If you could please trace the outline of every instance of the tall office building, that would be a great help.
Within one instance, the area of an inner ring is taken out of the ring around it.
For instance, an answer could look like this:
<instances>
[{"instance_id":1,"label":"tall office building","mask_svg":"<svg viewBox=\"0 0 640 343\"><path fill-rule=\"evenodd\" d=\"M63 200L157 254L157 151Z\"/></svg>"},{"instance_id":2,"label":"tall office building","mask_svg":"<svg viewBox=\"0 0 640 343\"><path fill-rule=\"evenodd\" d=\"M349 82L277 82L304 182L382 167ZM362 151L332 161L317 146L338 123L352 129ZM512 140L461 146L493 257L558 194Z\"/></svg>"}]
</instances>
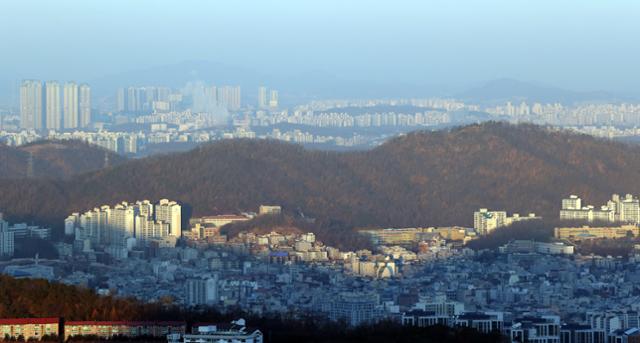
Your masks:
<instances>
[{"instance_id":1,"label":"tall office building","mask_svg":"<svg viewBox=\"0 0 640 343\"><path fill-rule=\"evenodd\" d=\"M79 127L85 128L89 126L91 122L91 90L89 84L81 84L79 87Z\"/></svg>"},{"instance_id":2,"label":"tall office building","mask_svg":"<svg viewBox=\"0 0 640 343\"><path fill-rule=\"evenodd\" d=\"M258 92L258 107L263 109L267 107L267 88L263 86L260 86Z\"/></svg>"},{"instance_id":3,"label":"tall office building","mask_svg":"<svg viewBox=\"0 0 640 343\"><path fill-rule=\"evenodd\" d=\"M58 130L61 128L61 121L62 117L61 115L60 92L60 84L56 81L46 81L45 86L45 129Z\"/></svg>"},{"instance_id":4,"label":"tall office building","mask_svg":"<svg viewBox=\"0 0 640 343\"><path fill-rule=\"evenodd\" d=\"M271 90L270 94L269 107L272 108L277 108L278 106L278 91L276 90Z\"/></svg>"},{"instance_id":5,"label":"tall office building","mask_svg":"<svg viewBox=\"0 0 640 343\"><path fill-rule=\"evenodd\" d=\"M78 85L74 82L65 83L63 90L63 125L65 129L72 129L78 127L79 120Z\"/></svg>"},{"instance_id":6,"label":"tall office building","mask_svg":"<svg viewBox=\"0 0 640 343\"><path fill-rule=\"evenodd\" d=\"M43 105L42 82L35 80L24 80L20 88L20 103L21 123L21 127L25 129L41 129L43 122L42 115L43 117Z\"/></svg>"}]
</instances>

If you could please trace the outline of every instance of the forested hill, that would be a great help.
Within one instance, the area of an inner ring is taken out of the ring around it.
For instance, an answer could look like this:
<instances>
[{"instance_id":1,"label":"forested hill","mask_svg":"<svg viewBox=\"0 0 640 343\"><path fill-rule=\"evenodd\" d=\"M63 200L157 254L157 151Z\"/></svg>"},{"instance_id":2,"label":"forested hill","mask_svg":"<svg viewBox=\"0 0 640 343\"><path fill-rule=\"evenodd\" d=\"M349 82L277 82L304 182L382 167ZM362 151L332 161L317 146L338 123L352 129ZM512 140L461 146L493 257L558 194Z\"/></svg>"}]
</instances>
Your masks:
<instances>
[{"instance_id":1,"label":"forested hill","mask_svg":"<svg viewBox=\"0 0 640 343\"><path fill-rule=\"evenodd\" d=\"M0 145L0 178L7 179L23 178L28 176L28 171L31 167L32 178L67 178L74 175L98 170L105 166L105 154L107 158L107 165L117 165L125 161L124 157L93 145L78 141L40 141L17 147L11 147L4 145ZM32 167L28 166L31 158Z\"/></svg>"},{"instance_id":2,"label":"forested hill","mask_svg":"<svg viewBox=\"0 0 640 343\"><path fill-rule=\"evenodd\" d=\"M582 135L530 125L513 125L502 123L485 123L436 132L416 132L392 140L373 150L342 153L304 150L301 146L271 141L243 140L225 140L206 145L189 152L141 159L91 173L79 175L68 181L54 180L0 181L0 209L12 218L28 218L55 223L60 226L68 213L125 200L170 198L183 202L195 216L257 209L259 204L281 204L289 213L300 210L324 223L342 223L335 228L362 226L472 225L472 214L477 208L486 207L522 213L535 212L548 218L557 217L561 198L569 194L579 194L589 203L600 204L614 192L640 193L640 148Z\"/></svg>"}]
</instances>

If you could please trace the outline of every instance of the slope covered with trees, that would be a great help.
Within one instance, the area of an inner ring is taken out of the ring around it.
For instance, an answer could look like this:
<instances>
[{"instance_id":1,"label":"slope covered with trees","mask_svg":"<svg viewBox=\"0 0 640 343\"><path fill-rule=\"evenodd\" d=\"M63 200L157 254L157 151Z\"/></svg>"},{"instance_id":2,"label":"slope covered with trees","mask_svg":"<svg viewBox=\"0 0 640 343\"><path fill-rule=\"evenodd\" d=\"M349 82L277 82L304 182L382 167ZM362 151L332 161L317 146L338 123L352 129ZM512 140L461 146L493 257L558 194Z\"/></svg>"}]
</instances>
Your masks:
<instances>
[{"instance_id":1,"label":"slope covered with trees","mask_svg":"<svg viewBox=\"0 0 640 343\"><path fill-rule=\"evenodd\" d=\"M358 226L472 225L473 210L484 207L522 213L534 212L547 218L557 218L561 197L577 193L588 203L601 204L614 192L640 194L640 148L597 138L530 125L513 125L502 123L485 123L435 132L415 132L392 140L373 150L343 153L306 150L296 145L271 141L227 140L205 145L189 152L151 157L76 176L71 180L0 180L0 207L9 217L47 222L59 227L68 213L125 200L170 198L182 202L192 215L207 215L256 209L261 204L279 204L290 214L304 213L306 217L314 217L318 227L328 228L329 234Z\"/></svg>"},{"instance_id":2,"label":"slope covered with trees","mask_svg":"<svg viewBox=\"0 0 640 343\"><path fill-rule=\"evenodd\" d=\"M125 161L124 157L99 147L78 141L40 141L16 147L11 147L4 145L0 145L0 177L11 179L26 177L30 157L32 161L32 176L38 178L66 178L74 175L93 171L103 168L105 164L105 154L108 160L108 165L117 165Z\"/></svg>"}]
</instances>

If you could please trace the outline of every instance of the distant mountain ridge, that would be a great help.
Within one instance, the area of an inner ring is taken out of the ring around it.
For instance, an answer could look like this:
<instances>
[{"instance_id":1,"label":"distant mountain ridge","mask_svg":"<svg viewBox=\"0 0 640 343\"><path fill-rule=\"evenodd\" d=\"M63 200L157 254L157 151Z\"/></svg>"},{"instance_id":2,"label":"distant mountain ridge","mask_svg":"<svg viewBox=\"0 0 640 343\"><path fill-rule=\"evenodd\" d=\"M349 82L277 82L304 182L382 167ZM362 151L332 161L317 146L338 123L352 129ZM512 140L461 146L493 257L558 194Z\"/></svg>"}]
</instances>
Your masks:
<instances>
[{"instance_id":1,"label":"distant mountain ridge","mask_svg":"<svg viewBox=\"0 0 640 343\"><path fill-rule=\"evenodd\" d=\"M274 141L240 140L225 140L198 147L192 151L134 160L106 169L79 175L69 180L0 180L0 208L11 218L51 223L60 227L68 213L86 210L95 206L133 200L168 198L182 202L189 213L197 216L251 210L262 204L279 204L290 214L300 210L326 228L322 241L331 242L332 233L358 226L406 227L440 225L472 225L473 212L482 207L522 213L534 212L546 218L557 218L561 197L577 193L588 203L604 203L613 192L640 194L640 147L538 126L490 122L434 132L415 132L393 139L373 150L342 153L306 150L299 146Z\"/></svg>"},{"instance_id":2,"label":"distant mountain ridge","mask_svg":"<svg viewBox=\"0 0 640 343\"><path fill-rule=\"evenodd\" d=\"M602 91L582 92L573 91L529 82L525 82L512 79L504 78L489 81L480 86L455 94L454 97L458 99L475 103L492 104L503 104L509 101L517 103L524 101L531 103L533 102L548 103L560 103L568 105L583 102L603 102L632 100L612 93Z\"/></svg>"}]
</instances>

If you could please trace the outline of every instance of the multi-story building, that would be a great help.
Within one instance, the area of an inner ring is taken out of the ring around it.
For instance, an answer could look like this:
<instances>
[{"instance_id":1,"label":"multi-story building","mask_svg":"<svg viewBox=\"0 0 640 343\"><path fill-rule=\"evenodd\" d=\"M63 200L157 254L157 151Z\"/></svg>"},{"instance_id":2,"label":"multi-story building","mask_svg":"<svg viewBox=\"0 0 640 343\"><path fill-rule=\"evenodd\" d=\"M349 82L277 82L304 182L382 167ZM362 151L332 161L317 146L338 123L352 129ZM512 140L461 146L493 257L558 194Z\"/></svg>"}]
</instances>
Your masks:
<instances>
[{"instance_id":1,"label":"multi-story building","mask_svg":"<svg viewBox=\"0 0 640 343\"><path fill-rule=\"evenodd\" d=\"M208 324L196 323L193 328L191 334L171 334L166 336L169 343L233 343L237 342L252 343L263 343L263 335L261 331L257 329L246 328L244 319L240 319L229 324Z\"/></svg>"},{"instance_id":2,"label":"multi-story building","mask_svg":"<svg viewBox=\"0 0 640 343\"><path fill-rule=\"evenodd\" d=\"M372 323L378 321L380 318L380 310L378 309L379 297L377 294L371 293L361 293L346 292L338 294L331 300L329 316L330 319L336 321L344 320L349 326L357 326L361 324Z\"/></svg>"},{"instance_id":3,"label":"multi-story building","mask_svg":"<svg viewBox=\"0 0 640 343\"><path fill-rule=\"evenodd\" d=\"M562 209L574 210L578 210L582 209L582 205L581 200L577 195L570 195L568 198L562 199Z\"/></svg>"},{"instance_id":4,"label":"multi-story building","mask_svg":"<svg viewBox=\"0 0 640 343\"><path fill-rule=\"evenodd\" d=\"M41 129L43 124L43 95L42 82L35 80L24 80L20 88L20 111L21 121L20 126L25 129Z\"/></svg>"},{"instance_id":5,"label":"multi-story building","mask_svg":"<svg viewBox=\"0 0 640 343\"><path fill-rule=\"evenodd\" d=\"M473 328L483 333L499 332L502 333L504 329L504 314L501 312L468 312L456 317L455 321L455 325Z\"/></svg>"},{"instance_id":6,"label":"multi-story building","mask_svg":"<svg viewBox=\"0 0 640 343\"><path fill-rule=\"evenodd\" d=\"M568 198L562 199L560 214L560 219L562 220L594 222L592 221L609 222L619 222L640 224L640 200L633 197L630 193L621 198L618 194L613 194L611 199L604 205L597 208L590 205L586 206L582 206L582 201L578 196L572 195Z\"/></svg>"},{"instance_id":7,"label":"multi-story building","mask_svg":"<svg viewBox=\"0 0 640 343\"><path fill-rule=\"evenodd\" d=\"M89 241L92 246L110 246L121 251L132 247L128 238L136 238L140 244L153 240L171 237L177 239L181 237L181 205L163 198L158 204L153 204L147 200L139 201L134 204L123 202L112 207L106 205L80 214L75 212L65 219L65 234L74 234L77 241Z\"/></svg>"},{"instance_id":8,"label":"multi-story building","mask_svg":"<svg viewBox=\"0 0 640 343\"><path fill-rule=\"evenodd\" d=\"M63 127L66 129L74 129L78 127L79 121L79 116L78 87L75 82L69 82L64 84L63 91Z\"/></svg>"},{"instance_id":9,"label":"multi-story building","mask_svg":"<svg viewBox=\"0 0 640 343\"><path fill-rule=\"evenodd\" d=\"M549 315L547 316L525 317L514 320L510 330L512 341L517 342L544 343L560 343L560 316Z\"/></svg>"},{"instance_id":10,"label":"multi-story building","mask_svg":"<svg viewBox=\"0 0 640 343\"><path fill-rule=\"evenodd\" d=\"M174 321L155 322L141 321L68 321L64 323L64 340L67 341L70 337L77 336L95 336L105 340L115 336L134 337L145 336L160 337L164 337L170 334L184 334L186 325L184 322Z\"/></svg>"},{"instance_id":11,"label":"multi-story building","mask_svg":"<svg viewBox=\"0 0 640 343\"><path fill-rule=\"evenodd\" d=\"M269 105L270 108L275 109L279 106L279 100L278 91L276 90L271 90L270 94Z\"/></svg>"},{"instance_id":12,"label":"multi-story building","mask_svg":"<svg viewBox=\"0 0 640 343\"><path fill-rule=\"evenodd\" d=\"M80 127L85 128L89 127L91 123L91 87L87 84L81 84L79 87L78 105L79 111L79 123L78 123Z\"/></svg>"},{"instance_id":13,"label":"multi-story building","mask_svg":"<svg viewBox=\"0 0 640 343\"><path fill-rule=\"evenodd\" d=\"M170 201L167 199L162 199L159 203L155 205L155 218L157 221L169 224L170 228L170 234L178 238L181 237L181 206L174 201Z\"/></svg>"},{"instance_id":14,"label":"multi-story building","mask_svg":"<svg viewBox=\"0 0 640 343\"><path fill-rule=\"evenodd\" d=\"M554 228L554 237L558 239L582 240L604 238L613 239L617 239L629 237L629 236L636 237L640 236L640 228L635 225L623 225L616 227L591 227L587 226L577 227L558 227Z\"/></svg>"},{"instance_id":15,"label":"multi-story building","mask_svg":"<svg viewBox=\"0 0 640 343\"><path fill-rule=\"evenodd\" d=\"M263 86L260 86L258 92L258 108L263 109L267 108L268 103L267 100L267 88Z\"/></svg>"},{"instance_id":16,"label":"multi-story building","mask_svg":"<svg viewBox=\"0 0 640 343\"><path fill-rule=\"evenodd\" d=\"M485 235L491 232L497 228L502 227L506 225L506 219L507 215L505 211L490 211L485 208L483 208L478 211L474 212L474 229L481 235Z\"/></svg>"},{"instance_id":17,"label":"multi-story building","mask_svg":"<svg viewBox=\"0 0 640 343\"><path fill-rule=\"evenodd\" d=\"M13 256L15 249L15 239L14 232L9 230L9 226L7 222L2 219L2 213L0 213L0 257L9 257Z\"/></svg>"},{"instance_id":18,"label":"multi-story building","mask_svg":"<svg viewBox=\"0 0 640 343\"><path fill-rule=\"evenodd\" d=\"M219 298L218 293L218 278L216 274L212 276L208 276L188 279L186 283L186 304L191 306L200 305L213 305L218 302Z\"/></svg>"},{"instance_id":19,"label":"multi-story building","mask_svg":"<svg viewBox=\"0 0 640 343\"><path fill-rule=\"evenodd\" d=\"M590 325L570 324L562 324L560 331L560 343L605 343L606 335L603 329L593 329Z\"/></svg>"},{"instance_id":20,"label":"multi-story building","mask_svg":"<svg viewBox=\"0 0 640 343\"><path fill-rule=\"evenodd\" d=\"M478 211L474 212L474 227L479 235L484 235L488 234L494 230L501 227L512 225L513 223L527 220L540 219L533 213L531 213L526 216L521 216L517 213L514 213L510 218L505 211L490 211L486 208L482 208Z\"/></svg>"},{"instance_id":21,"label":"multi-story building","mask_svg":"<svg viewBox=\"0 0 640 343\"><path fill-rule=\"evenodd\" d=\"M0 337L9 337L15 339L22 339L22 341L40 340L45 336L53 337L54 336L61 337L61 331L60 318L17 318L15 319L0 319Z\"/></svg>"},{"instance_id":22,"label":"multi-story building","mask_svg":"<svg viewBox=\"0 0 640 343\"><path fill-rule=\"evenodd\" d=\"M45 84L45 128L52 130L60 130L62 122L62 116L60 100L60 84L56 81L47 81Z\"/></svg>"},{"instance_id":23,"label":"multi-story building","mask_svg":"<svg viewBox=\"0 0 640 343\"><path fill-rule=\"evenodd\" d=\"M260 205L258 214L261 215L275 215L280 214L282 210L281 206L275 205Z\"/></svg>"}]
</instances>

